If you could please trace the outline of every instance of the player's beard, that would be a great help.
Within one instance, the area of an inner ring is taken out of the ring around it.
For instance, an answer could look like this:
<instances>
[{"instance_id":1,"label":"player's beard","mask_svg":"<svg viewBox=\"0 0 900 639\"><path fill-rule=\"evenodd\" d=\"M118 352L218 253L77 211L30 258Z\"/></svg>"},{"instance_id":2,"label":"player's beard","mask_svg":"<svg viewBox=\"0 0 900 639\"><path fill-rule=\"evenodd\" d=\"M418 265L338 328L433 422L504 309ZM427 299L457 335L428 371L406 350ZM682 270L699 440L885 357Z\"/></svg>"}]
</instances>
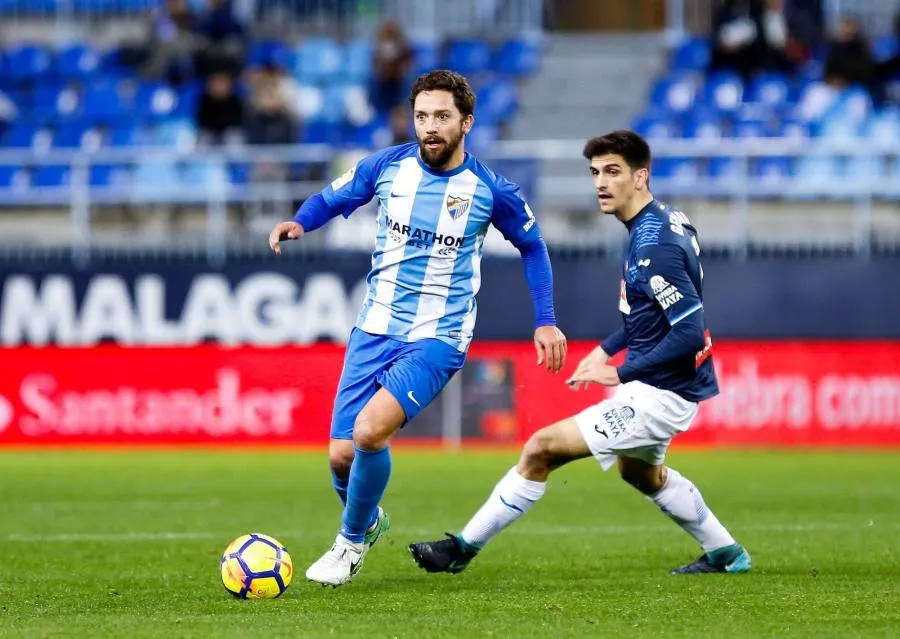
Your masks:
<instances>
[{"instance_id":1,"label":"player's beard","mask_svg":"<svg viewBox=\"0 0 900 639\"><path fill-rule=\"evenodd\" d=\"M442 138L439 136L427 136L423 139L419 139L420 154L424 162L430 167L436 169L440 169L447 165L450 159L456 151L463 139L464 135L461 126L459 132L455 137L448 139ZM434 151L427 150L425 144L432 141L436 141L442 143L440 147Z\"/></svg>"}]
</instances>

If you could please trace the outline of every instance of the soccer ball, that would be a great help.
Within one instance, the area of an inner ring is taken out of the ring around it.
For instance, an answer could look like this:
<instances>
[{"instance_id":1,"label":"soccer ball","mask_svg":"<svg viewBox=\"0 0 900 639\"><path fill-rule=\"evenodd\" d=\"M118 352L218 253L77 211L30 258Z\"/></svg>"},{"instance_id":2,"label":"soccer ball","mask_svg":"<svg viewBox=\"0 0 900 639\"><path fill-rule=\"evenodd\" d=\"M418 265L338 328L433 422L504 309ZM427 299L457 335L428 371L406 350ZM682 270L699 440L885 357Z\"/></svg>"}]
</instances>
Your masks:
<instances>
[{"instance_id":1,"label":"soccer ball","mask_svg":"<svg viewBox=\"0 0 900 639\"><path fill-rule=\"evenodd\" d=\"M221 577L225 589L236 597L244 599L272 599L281 595L291 583L293 571L291 558L286 548L273 537L258 533L251 533L239 537L232 541L225 550L220 562Z\"/></svg>"}]
</instances>

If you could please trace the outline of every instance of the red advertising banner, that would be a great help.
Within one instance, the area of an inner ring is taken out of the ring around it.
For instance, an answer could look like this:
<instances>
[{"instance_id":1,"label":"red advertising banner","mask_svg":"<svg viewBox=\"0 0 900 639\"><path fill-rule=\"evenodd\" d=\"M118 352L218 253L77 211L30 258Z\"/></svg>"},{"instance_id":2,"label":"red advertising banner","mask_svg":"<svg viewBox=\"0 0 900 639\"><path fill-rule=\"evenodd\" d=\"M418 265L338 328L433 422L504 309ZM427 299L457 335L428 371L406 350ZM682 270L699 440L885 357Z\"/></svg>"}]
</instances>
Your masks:
<instances>
[{"instance_id":1,"label":"red advertising banner","mask_svg":"<svg viewBox=\"0 0 900 639\"><path fill-rule=\"evenodd\" d=\"M0 444L324 444L327 439L333 398L342 365L343 347L327 345L267 348L206 346L186 348L126 348L108 345L91 348L3 348L0 376ZM744 342L716 342L713 353L722 393L703 405L695 425L677 439L677 444L783 446L900 446L900 342ZM536 365L533 347L526 343L475 343L461 377L462 429L463 439L484 442L520 442L540 428L605 398L606 388L573 393L562 382L593 343L571 343L566 371L554 377ZM404 431L403 438L432 441L441 434L443 396Z\"/></svg>"}]
</instances>

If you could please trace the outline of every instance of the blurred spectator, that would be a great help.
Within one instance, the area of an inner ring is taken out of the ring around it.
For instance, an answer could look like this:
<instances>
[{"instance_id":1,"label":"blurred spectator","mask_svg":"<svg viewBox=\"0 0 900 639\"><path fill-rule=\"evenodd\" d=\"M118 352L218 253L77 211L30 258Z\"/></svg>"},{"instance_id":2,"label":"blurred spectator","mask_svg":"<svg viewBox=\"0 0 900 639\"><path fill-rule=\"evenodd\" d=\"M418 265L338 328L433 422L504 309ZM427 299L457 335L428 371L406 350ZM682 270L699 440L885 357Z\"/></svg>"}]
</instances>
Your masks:
<instances>
[{"instance_id":1,"label":"blurred spectator","mask_svg":"<svg viewBox=\"0 0 900 639\"><path fill-rule=\"evenodd\" d=\"M900 103L900 93L898 83L900 79L900 50L892 56L878 64L876 68L876 81L882 94L876 97L885 99L895 103ZM893 37L900 42L900 11L895 16L893 26Z\"/></svg>"},{"instance_id":2,"label":"blurred spectator","mask_svg":"<svg viewBox=\"0 0 900 639\"><path fill-rule=\"evenodd\" d=\"M216 145L241 141L244 118L244 103L235 91L234 81L229 74L220 71L214 73L208 78L203 92L199 99L196 114L196 121L200 145Z\"/></svg>"},{"instance_id":3,"label":"blurred spectator","mask_svg":"<svg viewBox=\"0 0 900 639\"><path fill-rule=\"evenodd\" d=\"M298 140L298 128L296 120L290 115L282 98L275 87L267 86L261 89L254 99L253 107L246 123L245 138L248 144L255 145L270 145L293 144Z\"/></svg>"},{"instance_id":4,"label":"blurred spectator","mask_svg":"<svg viewBox=\"0 0 900 639\"><path fill-rule=\"evenodd\" d=\"M272 61L262 65L254 70L250 75L250 82L253 92L257 94L268 89L273 89L280 97L284 110L296 121L300 121L300 91L299 84L287 71L284 67Z\"/></svg>"},{"instance_id":5,"label":"blurred spectator","mask_svg":"<svg viewBox=\"0 0 900 639\"><path fill-rule=\"evenodd\" d=\"M391 138L390 145L398 145L407 143L415 140L414 136L411 130L411 122L408 107L402 105L398 105L391 109L390 113L388 126Z\"/></svg>"},{"instance_id":6,"label":"blurred spectator","mask_svg":"<svg viewBox=\"0 0 900 639\"><path fill-rule=\"evenodd\" d=\"M785 0L723 0L714 16L713 34L715 39L710 68L733 70L746 78L762 69L788 72L809 53L808 48L802 46L792 34L785 8Z\"/></svg>"},{"instance_id":7,"label":"blurred spectator","mask_svg":"<svg viewBox=\"0 0 900 639\"><path fill-rule=\"evenodd\" d=\"M413 58L413 52L399 24L392 20L385 20L379 27L375 35L373 45L373 80L371 92L372 105L381 113L388 113L392 108L405 102L406 96L406 80Z\"/></svg>"},{"instance_id":8,"label":"blurred spectator","mask_svg":"<svg viewBox=\"0 0 900 639\"><path fill-rule=\"evenodd\" d=\"M854 84L864 86L872 90L875 73L875 62L869 44L863 34L858 19L852 16L845 15L840 18L835 34L830 43L825 65L824 78L827 83L833 86L841 87Z\"/></svg>"},{"instance_id":9,"label":"blurred spectator","mask_svg":"<svg viewBox=\"0 0 900 639\"><path fill-rule=\"evenodd\" d=\"M713 34L714 42L710 67L715 70L726 69L733 70L745 76L749 76L758 62L754 58L754 45L758 36L757 22L753 19L749 0L722 0L713 17Z\"/></svg>"},{"instance_id":10,"label":"blurred spectator","mask_svg":"<svg viewBox=\"0 0 900 639\"><path fill-rule=\"evenodd\" d=\"M197 58L198 73L204 77L219 71L225 71L236 76L243 67L247 44L247 34L243 26L233 14L228 0L207 0L207 10L200 18L197 24L196 32L201 44Z\"/></svg>"},{"instance_id":11,"label":"blurred spectator","mask_svg":"<svg viewBox=\"0 0 900 639\"><path fill-rule=\"evenodd\" d=\"M165 81L177 85L188 81L194 72L194 59L197 48L197 43L194 33L196 18L186 0L167 0L164 7L151 13L147 28L146 38L142 42L123 46L120 51L120 57L124 64L140 68L144 76L152 79Z\"/></svg>"}]
</instances>

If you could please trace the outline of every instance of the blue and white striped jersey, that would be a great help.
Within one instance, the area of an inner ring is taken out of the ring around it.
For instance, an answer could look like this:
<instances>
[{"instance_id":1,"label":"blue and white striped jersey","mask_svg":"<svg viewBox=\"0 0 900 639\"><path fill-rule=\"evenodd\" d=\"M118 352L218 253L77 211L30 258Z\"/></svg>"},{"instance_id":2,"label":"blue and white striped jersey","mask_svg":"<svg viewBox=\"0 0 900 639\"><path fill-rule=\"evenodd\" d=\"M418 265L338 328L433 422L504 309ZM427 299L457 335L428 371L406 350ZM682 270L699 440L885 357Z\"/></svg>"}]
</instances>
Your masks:
<instances>
[{"instance_id":1,"label":"blue and white striped jersey","mask_svg":"<svg viewBox=\"0 0 900 639\"><path fill-rule=\"evenodd\" d=\"M480 287L480 266L484 239L490 224L494 225L506 239L520 249L540 239L540 232L533 214L521 195L518 186L491 171L467 152L464 163L454 170L443 172L428 167L419 157L417 142L381 150L365 158L323 190L322 195L331 210L346 216L376 196L379 206L376 244L367 281L367 295L355 326L369 333L389 336L406 341L435 337L465 352L472 339L476 318L476 295Z\"/></svg>"}]
</instances>

